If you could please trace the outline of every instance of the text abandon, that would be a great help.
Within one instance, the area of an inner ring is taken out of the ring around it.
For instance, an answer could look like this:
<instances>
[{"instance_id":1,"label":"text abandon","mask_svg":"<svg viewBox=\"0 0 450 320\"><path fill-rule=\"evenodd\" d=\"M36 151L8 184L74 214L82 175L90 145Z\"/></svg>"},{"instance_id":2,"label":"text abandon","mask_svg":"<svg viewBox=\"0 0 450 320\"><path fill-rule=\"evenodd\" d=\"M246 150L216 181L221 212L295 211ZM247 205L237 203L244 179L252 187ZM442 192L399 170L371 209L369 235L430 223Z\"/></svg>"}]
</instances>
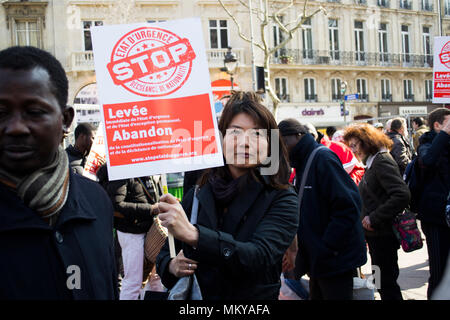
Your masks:
<instances>
[{"instance_id":1,"label":"text abandon","mask_svg":"<svg viewBox=\"0 0 450 320\"><path fill-rule=\"evenodd\" d=\"M141 52L137 54L118 60L108 63L107 68L115 84L119 85L151 74L160 72L177 66L193 60L196 56L187 38L185 38L170 44Z\"/></svg>"}]
</instances>

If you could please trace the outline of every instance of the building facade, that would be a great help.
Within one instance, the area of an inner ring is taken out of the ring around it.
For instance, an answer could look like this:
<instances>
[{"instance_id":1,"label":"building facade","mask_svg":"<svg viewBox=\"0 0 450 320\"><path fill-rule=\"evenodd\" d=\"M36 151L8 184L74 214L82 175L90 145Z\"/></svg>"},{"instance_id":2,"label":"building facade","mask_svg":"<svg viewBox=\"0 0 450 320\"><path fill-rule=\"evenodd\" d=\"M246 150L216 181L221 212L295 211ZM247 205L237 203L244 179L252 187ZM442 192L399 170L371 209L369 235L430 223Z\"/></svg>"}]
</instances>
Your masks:
<instances>
[{"instance_id":1,"label":"building facade","mask_svg":"<svg viewBox=\"0 0 450 320\"><path fill-rule=\"evenodd\" d=\"M290 117L305 119L319 126L343 124L344 118L341 112L341 103L344 99L342 84L346 83L345 95L351 96L345 102L348 122L359 119L397 115L407 109L409 113L430 111L437 106L431 104L432 91L433 37L450 34L450 0L309 0L306 12L313 12L320 7L326 9L307 20L288 44L271 58L271 82L282 102L277 115L278 120ZM229 75L222 71L224 57L229 46L236 55L239 65L233 78L241 90L252 90L252 52L250 44L239 37L236 25L216 0L66 0L28 1L0 0L0 48L16 45L34 45L52 53L64 64L70 83L69 103L76 107L78 121L98 122L100 118L95 85L96 81L89 28L96 25L162 21L196 16L201 18L210 71L210 81L229 79ZM240 24L244 33L249 34L249 10L241 4L249 1L224 0ZM284 36L277 25L266 26L266 41L273 47L282 41ZM303 11L304 1L294 1L294 5L281 16L282 21L293 21ZM255 14L253 22L255 42L261 38L259 22ZM262 53L255 49L254 60L256 66L263 66ZM279 6L289 1L268 1ZM261 1L253 0L253 6L257 7Z\"/></svg>"}]
</instances>

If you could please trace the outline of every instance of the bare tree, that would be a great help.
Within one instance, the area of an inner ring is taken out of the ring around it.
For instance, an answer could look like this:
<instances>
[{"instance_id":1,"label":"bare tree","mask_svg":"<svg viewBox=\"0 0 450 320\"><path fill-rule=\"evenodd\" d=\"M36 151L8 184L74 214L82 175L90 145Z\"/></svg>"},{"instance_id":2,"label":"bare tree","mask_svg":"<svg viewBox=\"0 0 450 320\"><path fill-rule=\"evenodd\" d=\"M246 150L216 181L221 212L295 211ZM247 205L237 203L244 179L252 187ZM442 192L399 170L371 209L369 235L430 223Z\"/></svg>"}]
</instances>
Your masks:
<instances>
[{"instance_id":1,"label":"bare tree","mask_svg":"<svg viewBox=\"0 0 450 320\"><path fill-rule=\"evenodd\" d=\"M281 18L290 8L294 7L294 0L286 1L278 1L260 0L258 5L255 7L252 6L252 14L256 15L259 24L260 40L257 42L253 41L253 45L261 50L264 56L265 84L265 88L273 104L273 113L276 118L280 100L271 85L270 78L270 59L275 53L284 48L286 44L292 40L296 32L302 28L303 23L316 14L322 11L326 14L325 9L321 6L311 14L307 14L307 8L308 0L304 0L302 12L295 17L295 20L284 23ZM283 40L275 46L272 49L268 43L267 28L272 25L277 25L283 36ZM250 43L252 42L250 36L242 33L242 24L237 19L235 13L231 12L229 8L224 4L222 0L217 0L236 25L240 38ZM250 10L249 4L242 0L238 0L240 6Z\"/></svg>"}]
</instances>

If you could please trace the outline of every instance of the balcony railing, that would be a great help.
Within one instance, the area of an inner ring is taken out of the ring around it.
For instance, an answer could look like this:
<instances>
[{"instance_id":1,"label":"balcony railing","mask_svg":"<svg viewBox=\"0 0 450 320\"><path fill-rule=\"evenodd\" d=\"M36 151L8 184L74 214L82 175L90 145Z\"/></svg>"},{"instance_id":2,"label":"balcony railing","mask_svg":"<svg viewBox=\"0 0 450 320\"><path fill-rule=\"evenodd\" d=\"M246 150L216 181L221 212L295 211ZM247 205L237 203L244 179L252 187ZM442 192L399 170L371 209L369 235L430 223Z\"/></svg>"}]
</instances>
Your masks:
<instances>
[{"instance_id":1,"label":"balcony railing","mask_svg":"<svg viewBox=\"0 0 450 320\"><path fill-rule=\"evenodd\" d=\"M361 101L365 102L369 101L369 95L367 94L358 94L358 100Z\"/></svg>"},{"instance_id":2,"label":"balcony railing","mask_svg":"<svg viewBox=\"0 0 450 320\"><path fill-rule=\"evenodd\" d=\"M421 9L422 7L422 11L431 11L432 13L433 9L433 4L432 4L428 2L422 2Z\"/></svg>"},{"instance_id":3,"label":"balcony railing","mask_svg":"<svg viewBox=\"0 0 450 320\"><path fill-rule=\"evenodd\" d=\"M279 98L281 102L286 103L290 103L290 95L288 94L282 94L278 93L276 94L278 98Z\"/></svg>"},{"instance_id":4,"label":"balcony railing","mask_svg":"<svg viewBox=\"0 0 450 320\"><path fill-rule=\"evenodd\" d=\"M390 1L388 0L378 0L377 5L378 3L378 6L386 8L389 8L390 6Z\"/></svg>"},{"instance_id":5,"label":"balcony railing","mask_svg":"<svg viewBox=\"0 0 450 320\"><path fill-rule=\"evenodd\" d=\"M91 51L81 51L79 52L72 52L71 58L72 62L72 70L75 71L81 71L94 70L94 63L93 52Z\"/></svg>"},{"instance_id":6,"label":"balcony railing","mask_svg":"<svg viewBox=\"0 0 450 320\"><path fill-rule=\"evenodd\" d=\"M367 0L357 0L356 3L360 5L367 5Z\"/></svg>"},{"instance_id":7,"label":"balcony railing","mask_svg":"<svg viewBox=\"0 0 450 320\"><path fill-rule=\"evenodd\" d=\"M228 50L229 49L225 48L223 49L207 49L207 58L209 63L209 67L223 67L224 65L224 59L225 55ZM238 67L239 65L243 65L245 64L244 55L244 49L242 48L232 48L232 52L236 54L236 58L238 61Z\"/></svg>"},{"instance_id":8,"label":"balcony railing","mask_svg":"<svg viewBox=\"0 0 450 320\"><path fill-rule=\"evenodd\" d=\"M446 3L445 5L444 10L444 15L449 16L450 16L450 5L449 7Z\"/></svg>"},{"instance_id":9,"label":"balcony railing","mask_svg":"<svg viewBox=\"0 0 450 320\"><path fill-rule=\"evenodd\" d=\"M403 0L399 0L399 7L400 9L404 9L411 10L412 8L412 3L409 1Z\"/></svg>"},{"instance_id":10,"label":"balcony railing","mask_svg":"<svg viewBox=\"0 0 450 320\"><path fill-rule=\"evenodd\" d=\"M332 94L332 101L337 102L343 99L343 96L340 94Z\"/></svg>"},{"instance_id":11,"label":"balcony railing","mask_svg":"<svg viewBox=\"0 0 450 320\"><path fill-rule=\"evenodd\" d=\"M344 51L315 50L285 49L285 53L290 59L289 63L299 65L329 65L352 66L363 66L402 67L427 68L433 67L433 57L430 55L406 54L402 54L384 53ZM271 63L276 64L282 64L280 57L271 57Z\"/></svg>"},{"instance_id":12,"label":"balcony railing","mask_svg":"<svg viewBox=\"0 0 450 320\"><path fill-rule=\"evenodd\" d=\"M404 95L404 100L408 102L413 102L414 100L414 94L406 94L408 95Z\"/></svg>"},{"instance_id":13,"label":"balcony railing","mask_svg":"<svg viewBox=\"0 0 450 320\"><path fill-rule=\"evenodd\" d=\"M388 93L389 94L382 94L382 101L385 102L392 102L392 94Z\"/></svg>"},{"instance_id":14,"label":"balcony railing","mask_svg":"<svg viewBox=\"0 0 450 320\"><path fill-rule=\"evenodd\" d=\"M425 98L426 98L426 101L432 101L433 96L431 95L433 94L427 94Z\"/></svg>"},{"instance_id":15,"label":"balcony railing","mask_svg":"<svg viewBox=\"0 0 450 320\"><path fill-rule=\"evenodd\" d=\"M305 101L308 102L316 102L318 101L317 96L316 94L305 94Z\"/></svg>"}]
</instances>

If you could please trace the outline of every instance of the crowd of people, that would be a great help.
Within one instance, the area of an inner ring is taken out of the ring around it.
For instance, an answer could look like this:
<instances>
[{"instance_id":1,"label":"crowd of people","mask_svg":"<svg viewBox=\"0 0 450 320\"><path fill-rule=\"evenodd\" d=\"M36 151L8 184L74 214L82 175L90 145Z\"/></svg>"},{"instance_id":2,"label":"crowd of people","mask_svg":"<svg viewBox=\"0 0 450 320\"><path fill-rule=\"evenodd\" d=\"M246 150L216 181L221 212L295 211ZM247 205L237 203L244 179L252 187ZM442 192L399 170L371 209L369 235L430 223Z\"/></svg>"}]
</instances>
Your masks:
<instances>
[{"instance_id":1,"label":"crowd of people","mask_svg":"<svg viewBox=\"0 0 450 320\"><path fill-rule=\"evenodd\" d=\"M342 128L327 128L325 135L303 119L286 119L278 123L255 92L234 92L223 109L218 125L222 137L224 166L186 173L182 202L170 194L164 194L161 180L157 175L109 181L106 164L97 171L98 181L88 180L82 173L96 130L87 124L78 125L75 131L75 143L64 150L61 144L74 117L74 109L67 105L68 83L63 66L50 54L34 47L13 47L0 51L0 238L0 273L5 275L0 286L0 299L142 299L142 286L157 274L163 286L170 291L181 277L195 275L204 300L278 300L281 275L300 286L303 275L309 276L308 298L312 300L353 300L353 280L367 261L367 253L381 272L379 292L382 300L403 300L401 289L397 282L399 273L398 256L399 244L392 227L394 218L410 205L411 193L403 175L412 161L417 159L421 189L417 215L426 238L429 260L428 299L433 298L438 287L441 297L449 293L442 293L450 247L450 108L437 108L428 115L427 121L419 117L412 120L413 138L409 139L406 119L394 117L384 124L354 123ZM161 224L175 237L176 257L171 256L168 243L163 246L154 264L147 265L143 244L157 214ZM265 176L263 169L274 162L279 166L276 173ZM270 134L274 129L279 135Z\"/></svg>"}]
</instances>

